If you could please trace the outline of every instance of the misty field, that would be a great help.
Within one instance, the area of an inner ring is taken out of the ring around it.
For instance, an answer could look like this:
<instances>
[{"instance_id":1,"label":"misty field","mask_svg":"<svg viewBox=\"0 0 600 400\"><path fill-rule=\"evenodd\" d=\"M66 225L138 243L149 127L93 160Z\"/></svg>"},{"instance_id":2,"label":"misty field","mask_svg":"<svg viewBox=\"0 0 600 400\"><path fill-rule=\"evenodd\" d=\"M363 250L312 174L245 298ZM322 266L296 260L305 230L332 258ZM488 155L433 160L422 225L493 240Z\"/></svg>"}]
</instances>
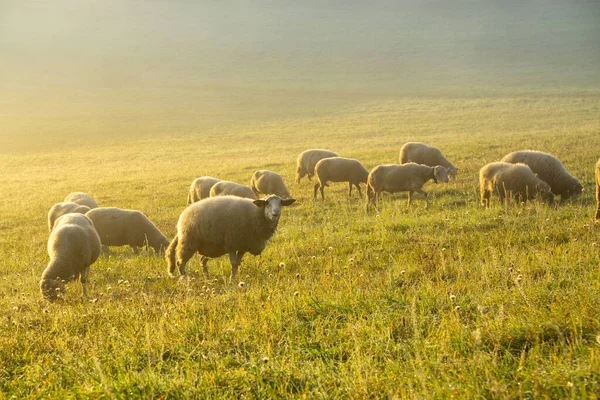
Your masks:
<instances>
[{"instance_id":1,"label":"misty field","mask_svg":"<svg viewBox=\"0 0 600 400\"><path fill-rule=\"evenodd\" d=\"M211 129L124 137L52 137L53 145L42 151L35 140L23 139L0 157L0 388L4 398L129 398L246 397L365 398L573 398L600 397L600 226L594 225L593 165L600 155L600 91L594 90L554 91L514 95L419 97L373 102L316 117L309 116L254 123L216 126ZM191 278L186 284L168 276L164 259L146 251L137 256L128 248L115 248L92 265L86 299L78 283L69 283L63 301L50 304L40 296L38 282L48 261L46 211L71 191L84 191L94 196L100 205L143 210L171 240L178 216L185 207L188 188L193 179L206 174L247 184L256 168L280 171L298 203L284 210L277 232L261 257L245 256L236 282L228 283L230 268L227 256L208 263L214 280L204 280L198 255L187 264ZM348 198L346 184L330 184L324 201L312 201L312 184L304 179L299 186L293 182L296 156L306 148L323 147L360 160L369 169L379 164L397 162L400 146L411 139L438 146L460 170L457 180L446 184L426 183L433 204L428 210L420 198L408 209L406 194L384 195L380 214L366 214L364 199ZM478 205L478 168L514 150L531 148L554 153L585 186L583 195L574 202L551 208L538 202L502 207L495 197L488 211Z\"/></svg>"}]
</instances>

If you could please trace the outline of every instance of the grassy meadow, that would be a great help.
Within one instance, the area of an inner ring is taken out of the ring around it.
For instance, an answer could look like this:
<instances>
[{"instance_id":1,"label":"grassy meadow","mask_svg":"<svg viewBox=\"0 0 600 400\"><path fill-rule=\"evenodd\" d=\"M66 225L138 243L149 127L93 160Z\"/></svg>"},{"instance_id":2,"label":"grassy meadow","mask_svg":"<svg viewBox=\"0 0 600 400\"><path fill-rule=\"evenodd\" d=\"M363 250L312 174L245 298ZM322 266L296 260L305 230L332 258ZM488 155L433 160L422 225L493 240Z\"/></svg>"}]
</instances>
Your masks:
<instances>
[{"instance_id":1,"label":"grassy meadow","mask_svg":"<svg viewBox=\"0 0 600 400\"><path fill-rule=\"evenodd\" d=\"M324 114L216 125L209 129L171 130L157 134L77 138L55 134L43 150L37 140L25 137L4 147L0 169L0 398L35 398L232 398L298 397L303 398L597 398L600 394L600 229L594 222L593 165L600 155L600 90L575 89L484 95L407 97L346 106ZM279 229L261 256L245 255L238 277L245 285L228 282L230 267L227 256L208 263L214 280L204 280L198 255L187 264L191 278L186 284L168 276L164 259L148 252L135 256L129 248L115 248L92 265L86 299L78 283L69 283L63 301L50 304L40 296L38 281L48 261L46 211L71 191L86 191L102 205L142 210L170 238L174 237L177 218L185 207L188 187L194 178L206 174L247 184L256 168L280 171L298 203L284 210ZM460 170L458 180L445 184L426 183L433 205L427 210L420 198L408 209L406 194L384 195L380 214L365 214L363 199L347 198L346 184L330 184L324 201L312 199L312 182L294 183L295 160L302 150L320 146L360 160L369 169L379 164L397 162L400 146L411 139L437 145ZM531 148L547 151L559 157L586 188L579 200L553 208L537 202L502 207L495 198L489 211L478 205L478 168L514 150Z\"/></svg>"}]
</instances>

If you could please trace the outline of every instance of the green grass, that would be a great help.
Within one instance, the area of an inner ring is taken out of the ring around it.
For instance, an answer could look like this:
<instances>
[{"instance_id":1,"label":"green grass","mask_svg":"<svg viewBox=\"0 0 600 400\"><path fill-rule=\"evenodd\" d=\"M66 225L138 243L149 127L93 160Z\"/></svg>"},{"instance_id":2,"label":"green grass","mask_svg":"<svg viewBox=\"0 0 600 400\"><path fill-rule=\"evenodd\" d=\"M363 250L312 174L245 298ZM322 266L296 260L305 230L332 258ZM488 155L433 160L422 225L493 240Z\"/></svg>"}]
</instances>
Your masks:
<instances>
[{"instance_id":1,"label":"green grass","mask_svg":"<svg viewBox=\"0 0 600 400\"><path fill-rule=\"evenodd\" d=\"M410 98L366 104L317 117L301 117L219 127L199 132L174 130L147 136L71 141L66 136L53 138L61 144L43 152L33 143L17 143L20 150L0 157L0 369L0 392L7 398L247 397L556 398L600 396L600 228L593 223L593 166L600 154L600 91L591 90L562 93L558 91L513 95ZM244 287L226 282L231 268L226 256L208 263L215 281L204 281L198 255L187 265L192 278L186 286L167 276L165 260L150 254L134 255L129 248L117 249L91 266L88 300L83 297L79 284L70 283L63 302L51 304L42 299L37 283L48 260L46 212L70 191L81 190L93 195L101 205L143 210L169 238L174 235L177 218L184 208L190 182L203 174L246 183L259 167L281 172L298 204L284 210L279 230L260 257L245 256L238 276ZM460 169L458 180L445 185L426 184L433 203L427 210L419 199L408 209L405 194L383 196L380 215L364 213L364 201L346 198L346 185L333 183L326 191L326 201L313 201L311 183L293 184L296 155L306 148L324 147L361 160L367 168L397 161L400 146L411 139L438 145ZM554 209L535 202L502 208L496 198L488 211L479 206L477 174L479 168L511 151L528 147L554 153L585 186L584 195L575 202Z\"/></svg>"}]
</instances>

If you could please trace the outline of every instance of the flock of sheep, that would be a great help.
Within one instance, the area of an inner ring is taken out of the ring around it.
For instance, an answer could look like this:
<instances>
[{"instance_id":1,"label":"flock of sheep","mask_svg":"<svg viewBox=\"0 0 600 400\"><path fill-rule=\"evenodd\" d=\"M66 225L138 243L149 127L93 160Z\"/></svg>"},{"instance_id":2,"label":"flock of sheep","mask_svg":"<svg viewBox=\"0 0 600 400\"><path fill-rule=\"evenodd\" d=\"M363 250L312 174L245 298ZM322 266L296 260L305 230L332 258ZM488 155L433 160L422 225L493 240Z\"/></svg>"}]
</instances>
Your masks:
<instances>
[{"instance_id":1,"label":"flock of sheep","mask_svg":"<svg viewBox=\"0 0 600 400\"><path fill-rule=\"evenodd\" d=\"M207 263L209 259L228 254L232 265L231 278L235 277L244 254L260 255L276 230L283 207L294 203L281 176L274 171L260 170L254 173L249 186L205 176L193 180L187 199L188 207L179 215L176 237L170 242L148 218L140 211L98 206L94 199L82 192L71 193L60 203L53 205L48 214L49 231L48 250L50 261L42 274L40 289L43 296L50 301L56 300L65 290L65 282L79 279L86 294L85 285L90 267L109 246L130 245L136 254L139 247L150 246L158 253L165 252L169 272L172 276L177 269L182 277L186 276L185 265L195 253L200 253L204 274L209 277ZM415 193L423 195L429 207L429 199L422 186L430 180L446 183L457 176L458 169L444 157L439 149L415 142L410 142L401 147L399 164L378 165L369 172L358 160L341 157L330 150L314 149L303 151L297 159L296 182L307 176L309 180L316 175L313 196L316 200L318 190L324 200L324 188L331 182L348 182L350 197L354 186L362 199L361 182L367 185L367 212L371 206L377 207L377 197L382 192L408 192L408 205ZM511 197L520 202L538 197L551 204L555 195L561 195L561 202L577 197L584 189L578 179L570 175L559 160L550 154L536 151L518 151L506 155L501 161L490 163L481 168L479 174L481 203L489 208L491 193L497 194L502 202ZM595 168L597 209L596 220L600 222L600 159Z\"/></svg>"}]
</instances>

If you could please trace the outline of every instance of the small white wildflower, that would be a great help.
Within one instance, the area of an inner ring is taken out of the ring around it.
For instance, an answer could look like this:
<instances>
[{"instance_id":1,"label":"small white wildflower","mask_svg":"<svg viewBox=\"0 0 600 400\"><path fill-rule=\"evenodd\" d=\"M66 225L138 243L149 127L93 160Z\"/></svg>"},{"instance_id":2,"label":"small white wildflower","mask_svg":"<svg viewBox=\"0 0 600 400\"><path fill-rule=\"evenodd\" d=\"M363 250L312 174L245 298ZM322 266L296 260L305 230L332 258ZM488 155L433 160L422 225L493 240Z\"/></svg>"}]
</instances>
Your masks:
<instances>
[{"instance_id":1,"label":"small white wildflower","mask_svg":"<svg viewBox=\"0 0 600 400\"><path fill-rule=\"evenodd\" d=\"M238 283L238 287L240 288L244 288L245 284L243 281L241 281Z\"/></svg>"},{"instance_id":2,"label":"small white wildflower","mask_svg":"<svg viewBox=\"0 0 600 400\"><path fill-rule=\"evenodd\" d=\"M284 268L286 266L284 262L280 262L279 265L280 268Z\"/></svg>"},{"instance_id":3,"label":"small white wildflower","mask_svg":"<svg viewBox=\"0 0 600 400\"><path fill-rule=\"evenodd\" d=\"M456 296L453 294L452 294L449 296L451 301L454 302L456 300Z\"/></svg>"}]
</instances>

